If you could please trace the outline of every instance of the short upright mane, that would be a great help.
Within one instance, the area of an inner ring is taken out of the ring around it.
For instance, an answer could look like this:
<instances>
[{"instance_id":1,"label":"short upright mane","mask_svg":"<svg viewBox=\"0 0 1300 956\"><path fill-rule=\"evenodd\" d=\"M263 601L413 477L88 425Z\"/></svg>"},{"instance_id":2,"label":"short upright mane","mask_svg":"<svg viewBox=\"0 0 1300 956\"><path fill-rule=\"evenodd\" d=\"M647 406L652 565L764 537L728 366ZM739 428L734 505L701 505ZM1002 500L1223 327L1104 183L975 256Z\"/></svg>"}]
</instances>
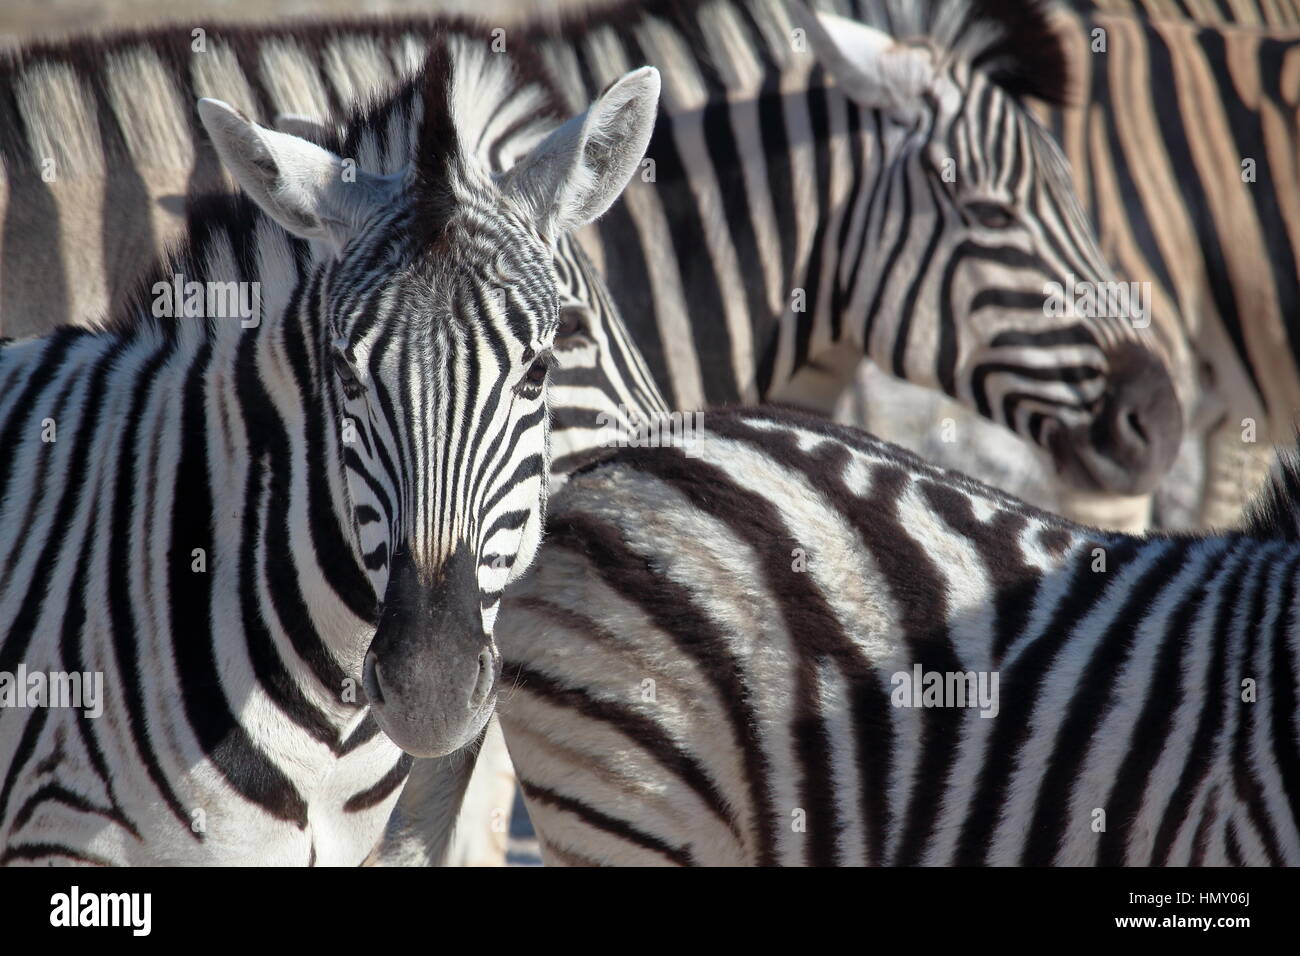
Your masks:
<instances>
[{"instance_id":1,"label":"short upright mane","mask_svg":"<svg viewBox=\"0 0 1300 956\"><path fill-rule=\"evenodd\" d=\"M1297 434L1296 448L1286 451L1279 451L1267 479L1248 507L1240 529L1248 536L1263 540L1282 540L1292 542L1300 540L1300 434Z\"/></svg>"}]
</instances>

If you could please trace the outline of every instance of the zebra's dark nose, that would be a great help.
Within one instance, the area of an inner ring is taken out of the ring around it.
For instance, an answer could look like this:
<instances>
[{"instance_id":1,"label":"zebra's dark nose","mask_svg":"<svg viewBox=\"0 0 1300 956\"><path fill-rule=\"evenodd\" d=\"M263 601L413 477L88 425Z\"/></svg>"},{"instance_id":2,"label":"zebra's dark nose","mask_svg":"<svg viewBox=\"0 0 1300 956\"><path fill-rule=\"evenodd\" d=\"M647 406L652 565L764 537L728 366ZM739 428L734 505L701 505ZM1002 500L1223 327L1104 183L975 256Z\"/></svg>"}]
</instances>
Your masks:
<instances>
[{"instance_id":1,"label":"zebra's dark nose","mask_svg":"<svg viewBox=\"0 0 1300 956\"><path fill-rule=\"evenodd\" d=\"M438 571L432 582L418 572L408 552L395 552L381 616L363 667L363 686L378 725L400 748L418 757L437 757L461 748L475 736L491 714L500 661L482 622L475 560L468 550L456 552Z\"/></svg>"},{"instance_id":2,"label":"zebra's dark nose","mask_svg":"<svg viewBox=\"0 0 1300 956\"><path fill-rule=\"evenodd\" d=\"M1170 372L1158 355L1138 343L1126 342L1109 352L1109 386L1090 425L1057 433L1050 447L1064 478L1080 489L1122 495L1135 495L1149 492L1171 468L1182 442L1183 414Z\"/></svg>"},{"instance_id":3,"label":"zebra's dark nose","mask_svg":"<svg viewBox=\"0 0 1300 956\"><path fill-rule=\"evenodd\" d=\"M1116 474L1108 490L1117 493L1139 494L1151 490L1171 467L1182 440L1183 414L1167 366L1152 352L1135 343L1125 343L1110 354L1110 377L1113 384L1094 423L1093 442L1095 450L1116 466Z\"/></svg>"}]
</instances>

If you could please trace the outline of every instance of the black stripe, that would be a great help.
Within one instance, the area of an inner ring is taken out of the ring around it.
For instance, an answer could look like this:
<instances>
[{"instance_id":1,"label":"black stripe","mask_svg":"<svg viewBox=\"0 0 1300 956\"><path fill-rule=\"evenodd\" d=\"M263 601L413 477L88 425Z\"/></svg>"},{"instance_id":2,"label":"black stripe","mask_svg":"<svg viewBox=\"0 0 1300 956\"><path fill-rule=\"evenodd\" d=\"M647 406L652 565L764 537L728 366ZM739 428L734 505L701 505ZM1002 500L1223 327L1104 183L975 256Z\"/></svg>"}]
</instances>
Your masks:
<instances>
[{"instance_id":1,"label":"black stripe","mask_svg":"<svg viewBox=\"0 0 1300 956\"><path fill-rule=\"evenodd\" d=\"M1201 712L1179 779L1170 796L1155 836L1150 866L1167 866L1177 837L1189 814L1197 793L1206 781L1211 768L1215 741L1236 695L1227 682L1227 655L1232 617L1237 608L1243 574L1249 565L1250 554L1241 555L1239 548L1230 567L1226 559L1218 576L1207 581L1206 587L1216 589L1218 604L1217 611L1212 626L1213 648L1205 679ZM1192 852L1204 852L1207 820L1215 811L1209 811L1198 827Z\"/></svg>"},{"instance_id":2,"label":"black stripe","mask_svg":"<svg viewBox=\"0 0 1300 956\"><path fill-rule=\"evenodd\" d=\"M696 794L722 825L726 827L739 842L743 842L739 821L706 769L689 751L683 749L664 731L659 723L632 709L594 696L579 687L568 686L548 675L511 661L505 661L502 678L519 691L545 700L548 705L574 711L584 719L606 724L633 742ZM585 618L580 626L587 633L598 632L598 626ZM533 605L533 610L546 614L557 612L558 608Z\"/></svg>"},{"instance_id":3,"label":"black stripe","mask_svg":"<svg viewBox=\"0 0 1300 956\"><path fill-rule=\"evenodd\" d=\"M193 548L203 548L211 561L216 559L213 522L214 501L207 456L204 376L210 360L211 344L205 343L194 358L183 396L181 416L181 448L176 470L167 562L170 621L182 700L189 724L204 753L236 791L274 817L307 828L307 806L290 780L253 741L235 716L225 696L218 663L217 636L211 629L211 574L191 572ZM250 333L241 347L250 360L257 336ZM246 361L238 373L241 378L257 371ZM254 599L255 591L245 591L245 601ZM256 495L244 507L256 507ZM269 398L261 413L269 415ZM254 479L257 468L250 469L250 481ZM255 414L247 404L245 414ZM253 545L245 540L245 550Z\"/></svg>"},{"instance_id":4,"label":"black stripe","mask_svg":"<svg viewBox=\"0 0 1300 956\"><path fill-rule=\"evenodd\" d=\"M1120 866L1134 861L1128 859L1130 840L1146 835L1138 832L1139 817L1153 770L1171 742L1175 712L1186 696L1195 694L1197 689L1182 685L1183 655L1193 647L1193 622L1212 590L1202 574L1202 580L1166 620L1140 711L1129 735L1127 752L1114 777L1114 782L1103 804L1107 818L1107 827L1099 836L1097 863L1103 866ZM1207 556L1204 566L1208 569L1222 556L1221 552ZM1220 547L1227 547L1227 542L1219 542Z\"/></svg>"},{"instance_id":5,"label":"black stripe","mask_svg":"<svg viewBox=\"0 0 1300 956\"><path fill-rule=\"evenodd\" d=\"M636 603L657 627L672 638L677 649L695 662L727 710L730 729L741 754L752 811L758 865L774 865L778 821L772 803L769 781L771 771L740 664L729 651L727 641L688 590L654 571L645 560L627 547L618 528L583 515L557 515L548 523L548 543L581 553L588 564L614 589Z\"/></svg>"},{"instance_id":6,"label":"black stripe","mask_svg":"<svg viewBox=\"0 0 1300 956\"><path fill-rule=\"evenodd\" d=\"M631 824L606 814L578 800L565 796L521 778L520 783L528 800L552 807L575 816L586 825L617 837L636 846L660 854L676 865L692 867L695 863L689 848L675 847L643 831Z\"/></svg>"}]
</instances>

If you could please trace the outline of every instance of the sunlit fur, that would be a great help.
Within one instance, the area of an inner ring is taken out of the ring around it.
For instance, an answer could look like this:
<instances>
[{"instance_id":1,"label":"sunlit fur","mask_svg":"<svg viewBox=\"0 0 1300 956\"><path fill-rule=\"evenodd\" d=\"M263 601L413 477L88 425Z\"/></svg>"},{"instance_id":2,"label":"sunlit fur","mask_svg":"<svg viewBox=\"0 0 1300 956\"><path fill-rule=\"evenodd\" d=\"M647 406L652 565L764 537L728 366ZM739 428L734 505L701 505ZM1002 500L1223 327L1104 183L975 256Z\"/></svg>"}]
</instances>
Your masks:
<instances>
[{"instance_id":1,"label":"sunlit fur","mask_svg":"<svg viewBox=\"0 0 1300 956\"><path fill-rule=\"evenodd\" d=\"M1300 644L1297 640L1300 483L1293 461L1280 471L1256 518L1239 534L1138 537L1101 533L1040 512L954 473L945 473L863 433L788 413L755 410L711 413L690 457L678 449L634 449L576 475L553 502L539 564L510 593L497 632L515 688L498 710L547 864L704 865L1296 865L1300 860ZM984 672L998 675L997 714L983 718L980 706L898 707L895 676L918 666L928 673Z\"/></svg>"}]
</instances>

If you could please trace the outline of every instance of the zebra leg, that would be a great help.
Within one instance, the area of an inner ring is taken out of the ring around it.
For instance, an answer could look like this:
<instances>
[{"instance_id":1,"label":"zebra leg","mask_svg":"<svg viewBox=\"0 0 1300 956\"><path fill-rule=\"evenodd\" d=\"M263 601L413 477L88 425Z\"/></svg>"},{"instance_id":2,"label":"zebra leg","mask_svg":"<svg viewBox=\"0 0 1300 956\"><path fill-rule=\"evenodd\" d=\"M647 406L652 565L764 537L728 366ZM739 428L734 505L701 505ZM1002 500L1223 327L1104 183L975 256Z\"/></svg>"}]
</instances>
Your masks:
<instances>
[{"instance_id":1,"label":"zebra leg","mask_svg":"<svg viewBox=\"0 0 1300 956\"><path fill-rule=\"evenodd\" d=\"M506 865L508 838L517 782L514 771L499 723L494 717L489 725L462 803L444 865L486 867Z\"/></svg>"},{"instance_id":2,"label":"zebra leg","mask_svg":"<svg viewBox=\"0 0 1300 956\"><path fill-rule=\"evenodd\" d=\"M370 853L363 866L442 866L448 863L458 815L473 776L478 754L491 727L498 726L494 717L473 744L447 756L415 760L405 785L379 843Z\"/></svg>"}]
</instances>

